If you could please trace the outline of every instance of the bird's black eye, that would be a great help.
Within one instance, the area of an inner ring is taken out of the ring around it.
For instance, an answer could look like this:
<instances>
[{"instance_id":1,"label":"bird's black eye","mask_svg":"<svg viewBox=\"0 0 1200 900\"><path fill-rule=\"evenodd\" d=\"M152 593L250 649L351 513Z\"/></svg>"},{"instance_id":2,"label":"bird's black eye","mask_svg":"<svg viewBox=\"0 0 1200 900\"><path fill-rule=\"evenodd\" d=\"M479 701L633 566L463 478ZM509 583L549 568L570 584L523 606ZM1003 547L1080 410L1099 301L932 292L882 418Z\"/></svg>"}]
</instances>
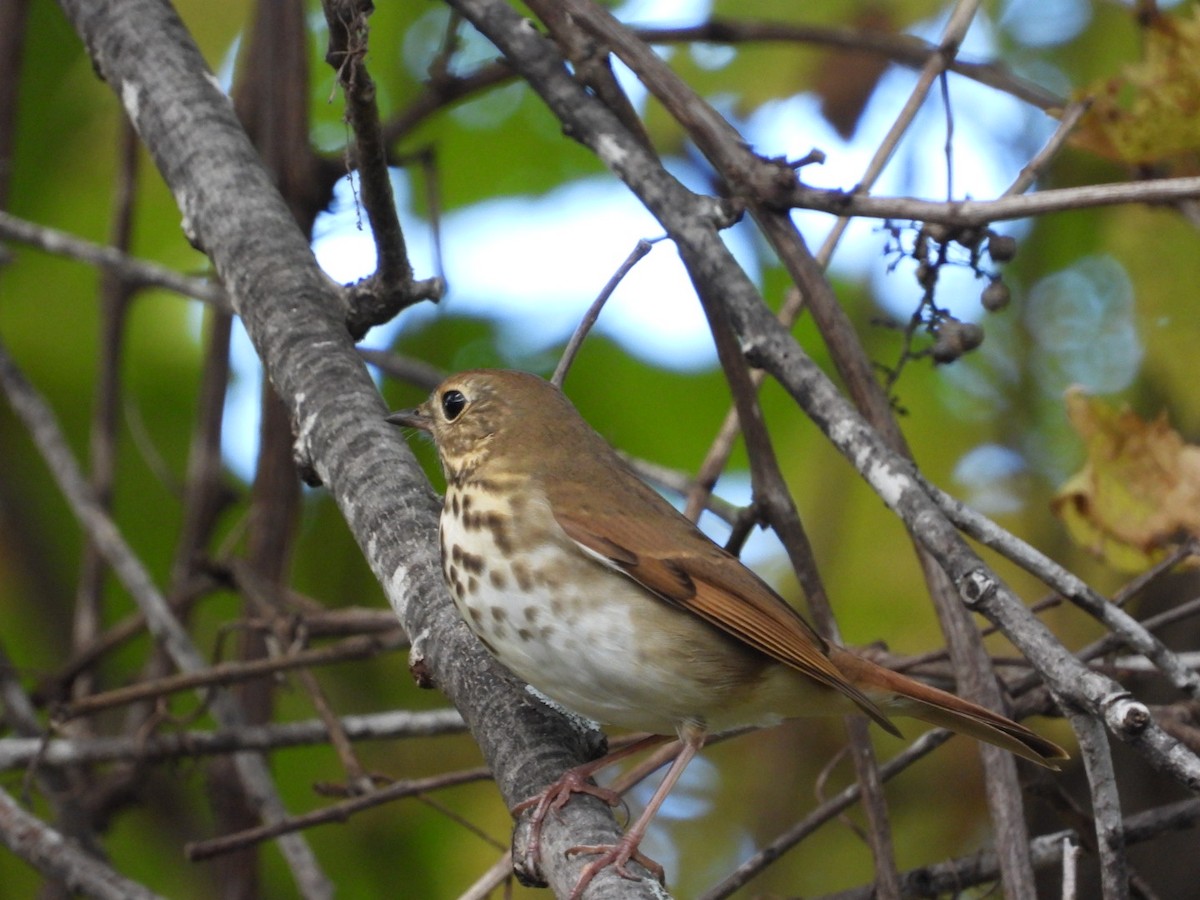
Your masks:
<instances>
[{"instance_id":1,"label":"bird's black eye","mask_svg":"<svg viewBox=\"0 0 1200 900\"><path fill-rule=\"evenodd\" d=\"M457 390L449 390L442 394L441 401L442 409L447 421L452 422L461 414L467 403L467 399L463 393Z\"/></svg>"}]
</instances>

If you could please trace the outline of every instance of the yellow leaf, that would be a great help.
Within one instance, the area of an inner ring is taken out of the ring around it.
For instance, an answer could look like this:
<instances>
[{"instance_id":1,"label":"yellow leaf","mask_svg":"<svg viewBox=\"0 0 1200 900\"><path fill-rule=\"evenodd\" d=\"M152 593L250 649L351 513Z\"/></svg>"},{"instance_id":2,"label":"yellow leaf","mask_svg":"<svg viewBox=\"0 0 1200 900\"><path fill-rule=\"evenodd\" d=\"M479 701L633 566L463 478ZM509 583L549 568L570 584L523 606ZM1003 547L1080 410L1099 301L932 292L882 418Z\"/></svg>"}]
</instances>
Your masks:
<instances>
[{"instance_id":1,"label":"yellow leaf","mask_svg":"<svg viewBox=\"0 0 1200 900\"><path fill-rule=\"evenodd\" d=\"M1130 571L1143 569L1164 556L1170 546L1187 537L1200 535L1200 447L1186 443L1170 426L1164 413L1148 423L1127 408L1116 410L1074 388L1068 392L1066 401L1069 420L1086 444L1088 458L1083 468L1061 487L1052 502L1052 508L1063 522L1074 541L1116 568Z\"/></svg>"},{"instance_id":2,"label":"yellow leaf","mask_svg":"<svg viewBox=\"0 0 1200 900\"><path fill-rule=\"evenodd\" d=\"M1088 86L1082 93L1092 99L1092 105L1072 140L1077 146L1123 164L1142 165L1172 161L1188 171L1195 170L1200 149L1200 7L1193 7L1190 17L1156 16L1146 29L1143 60L1127 65L1118 76Z\"/></svg>"}]
</instances>

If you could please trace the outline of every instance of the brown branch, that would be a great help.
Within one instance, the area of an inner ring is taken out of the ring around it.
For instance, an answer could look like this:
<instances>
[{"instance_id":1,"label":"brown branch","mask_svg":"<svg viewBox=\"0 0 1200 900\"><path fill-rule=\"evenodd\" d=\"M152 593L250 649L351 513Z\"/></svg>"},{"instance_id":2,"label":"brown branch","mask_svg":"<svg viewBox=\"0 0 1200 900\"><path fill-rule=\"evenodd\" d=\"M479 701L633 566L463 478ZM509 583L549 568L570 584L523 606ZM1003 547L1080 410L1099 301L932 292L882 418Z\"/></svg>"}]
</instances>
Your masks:
<instances>
[{"instance_id":1,"label":"brown branch","mask_svg":"<svg viewBox=\"0 0 1200 900\"><path fill-rule=\"evenodd\" d=\"M376 101L375 85L365 66L369 31L367 19L374 7L370 0L323 0L322 5L329 31L329 45L325 59L336 72L346 100L346 117L354 137L354 157L359 175L360 196L370 222L377 252L376 273L350 288L347 323L354 337L361 337L373 326L386 322L408 306L425 299L437 300L445 289L440 278L415 281L395 203Z\"/></svg>"},{"instance_id":2,"label":"brown branch","mask_svg":"<svg viewBox=\"0 0 1200 900\"><path fill-rule=\"evenodd\" d=\"M400 799L431 791L491 778L490 770L485 767L440 774L422 779L398 781L384 788L360 795L307 814L290 817L269 825L206 841L187 844L183 850L190 861L199 861L239 850L271 839L330 822L342 822L358 812Z\"/></svg>"},{"instance_id":3,"label":"brown branch","mask_svg":"<svg viewBox=\"0 0 1200 900\"><path fill-rule=\"evenodd\" d=\"M89 715L114 707L167 696L176 693L236 684L292 670L355 660L367 659L409 646L407 637L399 627L389 634L349 638L327 647L292 652L282 656L218 664L193 671L136 683L125 687L87 697L73 703L64 709L60 717L63 721Z\"/></svg>"},{"instance_id":4,"label":"brown branch","mask_svg":"<svg viewBox=\"0 0 1200 900\"><path fill-rule=\"evenodd\" d=\"M443 72L432 76L425 84L425 91L404 110L382 126L381 135L385 145L391 145L409 134L428 118L462 100L513 81L514 74L510 66L503 60L486 64L468 75L456 76Z\"/></svg>"},{"instance_id":5,"label":"brown branch","mask_svg":"<svg viewBox=\"0 0 1200 900\"><path fill-rule=\"evenodd\" d=\"M735 405L749 454L755 507L774 529L782 541L803 588L817 628L828 640L840 641L840 632L831 608L809 539L784 481L757 398L757 390L728 320L724 304L700 290L701 299L708 317L721 362L734 396ZM863 790L862 799L868 822L868 841L874 860L877 883L881 898L894 898L898 894L896 866L887 809L867 721L859 715L846 718L854 767Z\"/></svg>"},{"instance_id":6,"label":"brown branch","mask_svg":"<svg viewBox=\"0 0 1200 900\"><path fill-rule=\"evenodd\" d=\"M597 297L589 307L567 344L550 380L555 385L561 387L568 371L586 336L594 325L603 307L621 282L637 263L649 253L653 245L651 241L641 239L604 286Z\"/></svg>"},{"instance_id":7,"label":"brown branch","mask_svg":"<svg viewBox=\"0 0 1200 900\"><path fill-rule=\"evenodd\" d=\"M634 32L648 44L695 42L719 44L766 43L778 42L810 44L840 49L871 52L910 68L919 69L939 50L937 46L914 36L878 30L808 24L746 21L723 17L715 17L700 25L674 28L638 28ZM1065 106L1066 101L1042 87L1013 74L1002 64L970 62L955 58L947 66L948 70L1011 95L1045 111L1053 112Z\"/></svg>"}]
</instances>

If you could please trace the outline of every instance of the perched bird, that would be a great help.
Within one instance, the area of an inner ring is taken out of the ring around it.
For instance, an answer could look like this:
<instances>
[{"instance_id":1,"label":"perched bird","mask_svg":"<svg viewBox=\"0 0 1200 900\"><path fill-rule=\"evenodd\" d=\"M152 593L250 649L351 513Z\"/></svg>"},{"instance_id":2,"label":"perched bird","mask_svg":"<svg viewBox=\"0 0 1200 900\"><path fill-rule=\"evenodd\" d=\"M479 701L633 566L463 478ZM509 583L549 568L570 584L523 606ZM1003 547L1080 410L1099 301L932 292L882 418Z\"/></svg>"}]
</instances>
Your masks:
<instances>
[{"instance_id":1,"label":"perched bird","mask_svg":"<svg viewBox=\"0 0 1200 900\"><path fill-rule=\"evenodd\" d=\"M768 726L792 717L862 712L896 735L888 715L910 716L974 737L1051 768L1067 756L1060 747L999 714L896 673L825 640L769 586L640 480L580 415L559 389L537 376L513 371L476 370L452 376L418 407L390 415L388 421L431 433L448 481L439 530L444 577L461 616L489 651L508 669L561 706L596 721L660 735L678 735L681 749L646 809L616 845L575 849L598 856L584 870L573 897L607 864L629 878L625 863L636 858L661 877L661 869L637 852L646 828L680 774L709 735L745 726ZM544 815L582 789L615 800L584 781L604 760L577 769L517 809L535 805L534 841Z\"/></svg>"}]
</instances>

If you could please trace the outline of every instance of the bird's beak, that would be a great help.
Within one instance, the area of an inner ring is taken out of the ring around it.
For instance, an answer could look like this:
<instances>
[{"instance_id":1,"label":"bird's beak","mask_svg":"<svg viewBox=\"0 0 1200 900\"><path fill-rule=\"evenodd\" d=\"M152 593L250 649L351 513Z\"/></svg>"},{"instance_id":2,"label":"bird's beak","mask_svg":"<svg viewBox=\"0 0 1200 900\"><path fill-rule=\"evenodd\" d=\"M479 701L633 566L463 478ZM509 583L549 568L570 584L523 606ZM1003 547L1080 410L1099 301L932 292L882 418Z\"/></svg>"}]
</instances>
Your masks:
<instances>
[{"instance_id":1,"label":"bird's beak","mask_svg":"<svg viewBox=\"0 0 1200 900\"><path fill-rule=\"evenodd\" d=\"M431 432L432 421L418 406L416 408L401 410L386 416L385 421L399 426L414 427L422 431Z\"/></svg>"}]
</instances>

